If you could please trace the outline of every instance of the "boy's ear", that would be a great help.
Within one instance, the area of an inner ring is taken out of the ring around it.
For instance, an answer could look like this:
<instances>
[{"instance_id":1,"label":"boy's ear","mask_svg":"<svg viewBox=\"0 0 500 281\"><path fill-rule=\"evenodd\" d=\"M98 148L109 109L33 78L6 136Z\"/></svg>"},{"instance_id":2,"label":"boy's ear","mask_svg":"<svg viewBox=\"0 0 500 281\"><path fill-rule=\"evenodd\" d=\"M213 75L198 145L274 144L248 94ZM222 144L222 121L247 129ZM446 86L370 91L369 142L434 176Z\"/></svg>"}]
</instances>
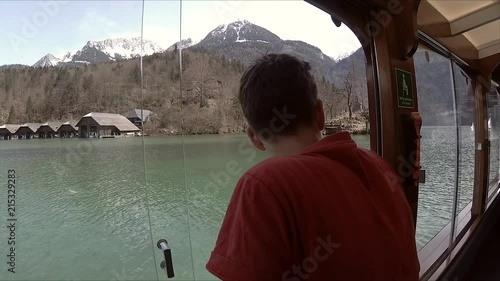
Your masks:
<instances>
[{"instance_id":1,"label":"boy's ear","mask_svg":"<svg viewBox=\"0 0 500 281\"><path fill-rule=\"evenodd\" d=\"M246 129L246 133L249 139L256 148L261 151L265 151L266 150L264 145L262 141L258 138L257 134L249 127Z\"/></svg>"}]
</instances>

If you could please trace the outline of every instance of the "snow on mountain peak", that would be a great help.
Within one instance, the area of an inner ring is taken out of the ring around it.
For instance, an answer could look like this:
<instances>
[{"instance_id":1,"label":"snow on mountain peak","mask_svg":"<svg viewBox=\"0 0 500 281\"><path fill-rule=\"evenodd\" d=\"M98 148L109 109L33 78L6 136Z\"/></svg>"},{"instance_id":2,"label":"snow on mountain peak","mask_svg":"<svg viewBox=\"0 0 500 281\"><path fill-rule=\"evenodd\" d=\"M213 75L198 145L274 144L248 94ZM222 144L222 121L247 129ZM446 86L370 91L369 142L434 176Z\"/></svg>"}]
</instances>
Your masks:
<instances>
[{"instance_id":1,"label":"snow on mountain peak","mask_svg":"<svg viewBox=\"0 0 500 281\"><path fill-rule=\"evenodd\" d=\"M243 19L239 19L228 24L224 24L220 25L209 33L200 43L203 46L208 47L224 43L226 44L239 43L263 43L268 44L281 41L281 40L278 36L266 29L254 24L247 20Z\"/></svg>"},{"instance_id":2,"label":"snow on mountain peak","mask_svg":"<svg viewBox=\"0 0 500 281\"><path fill-rule=\"evenodd\" d=\"M228 25L224 24L220 25L211 32L212 37L213 36L223 33L225 33L227 29Z\"/></svg>"},{"instance_id":3,"label":"snow on mountain peak","mask_svg":"<svg viewBox=\"0 0 500 281\"><path fill-rule=\"evenodd\" d=\"M141 54L141 37L129 38L131 39L121 38L112 38L100 41L88 41L82 49L75 52L67 52L56 57L51 54L47 54L32 66L36 67L55 66L64 64L79 63L97 63L127 59L138 58ZM150 55L164 51L159 45L149 40L142 40L143 45L142 56ZM184 44L192 44L191 40L190 40Z\"/></svg>"},{"instance_id":4,"label":"snow on mountain peak","mask_svg":"<svg viewBox=\"0 0 500 281\"><path fill-rule=\"evenodd\" d=\"M112 38L101 41L88 41L85 47L94 48L116 59L116 55L118 55L122 58L127 59L136 57L141 55L141 38L139 37L129 39L121 38ZM144 43L142 55L151 55L151 54L164 51L160 46L153 42L149 40L143 40L143 45Z\"/></svg>"},{"instance_id":5,"label":"snow on mountain peak","mask_svg":"<svg viewBox=\"0 0 500 281\"><path fill-rule=\"evenodd\" d=\"M240 27L248 24L252 24L247 20L243 19L239 19L235 21L230 24L231 25L237 26Z\"/></svg>"},{"instance_id":6,"label":"snow on mountain peak","mask_svg":"<svg viewBox=\"0 0 500 281\"><path fill-rule=\"evenodd\" d=\"M247 40L245 39L240 39L240 33L242 28L249 22L245 20L239 20L230 24L237 33L237 37L235 42L243 42Z\"/></svg>"},{"instance_id":7,"label":"snow on mountain peak","mask_svg":"<svg viewBox=\"0 0 500 281\"><path fill-rule=\"evenodd\" d=\"M62 60L58 58L49 53L43 57L32 66L35 67L47 67L54 66L58 65L58 63Z\"/></svg>"},{"instance_id":8,"label":"snow on mountain peak","mask_svg":"<svg viewBox=\"0 0 500 281\"><path fill-rule=\"evenodd\" d=\"M186 39L183 39L179 42L177 42L169 47L168 49L167 47L167 51L171 51L175 50L175 48L183 50L192 46L195 45L192 39L190 38Z\"/></svg>"},{"instance_id":9,"label":"snow on mountain peak","mask_svg":"<svg viewBox=\"0 0 500 281\"><path fill-rule=\"evenodd\" d=\"M64 62L68 62L72 61L72 57L73 57L71 53L72 52L68 52L63 56L62 61Z\"/></svg>"},{"instance_id":10,"label":"snow on mountain peak","mask_svg":"<svg viewBox=\"0 0 500 281\"><path fill-rule=\"evenodd\" d=\"M212 31L211 35L214 36L215 36L222 33L226 33L229 27L236 30L236 29L240 29L244 26L252 23L247 20L243 19L239 19L235 21L228 24L222 24L220 25Z\"/></svg>"}]
</instances>

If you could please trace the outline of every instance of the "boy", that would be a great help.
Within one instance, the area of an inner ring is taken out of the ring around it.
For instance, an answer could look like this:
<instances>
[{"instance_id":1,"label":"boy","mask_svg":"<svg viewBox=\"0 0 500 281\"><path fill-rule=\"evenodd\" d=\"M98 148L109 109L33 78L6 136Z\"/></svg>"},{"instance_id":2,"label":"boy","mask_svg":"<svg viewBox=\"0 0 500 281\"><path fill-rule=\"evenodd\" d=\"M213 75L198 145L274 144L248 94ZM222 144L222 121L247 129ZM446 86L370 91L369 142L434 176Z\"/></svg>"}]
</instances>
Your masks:
<instances>
[{"instance_id":1,"label":"boy","mask_svg":"<svg viewBox=\"0 0 500 281\"><path fill-rule=\"evenodd\" d=\"M322 102L317 96L317 88L308 63L286 54L267 54L255 62L243 75L240 82L239 100L249 125L247 132L248 138L257 149L268 152L271 157L247 171L238 182L229 205L215 248L206 267L212 274L224 280L419 280L419 266L415 243L412 216L400 185L389 180L395 176L389 165L375 153L358 147L346 131L322 138L325 121Z\"/></svg>"}]
</instances>

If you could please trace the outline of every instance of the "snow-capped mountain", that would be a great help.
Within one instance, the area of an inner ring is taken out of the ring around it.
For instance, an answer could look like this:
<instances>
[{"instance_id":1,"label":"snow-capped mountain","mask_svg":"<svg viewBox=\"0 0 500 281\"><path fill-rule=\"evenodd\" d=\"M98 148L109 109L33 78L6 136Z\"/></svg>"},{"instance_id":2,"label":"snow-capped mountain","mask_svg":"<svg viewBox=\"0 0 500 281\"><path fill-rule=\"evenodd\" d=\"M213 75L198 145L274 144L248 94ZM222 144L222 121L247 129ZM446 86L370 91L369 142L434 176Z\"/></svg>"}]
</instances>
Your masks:
<instances>
[{"instance_id":1,"label":"snow-capped mountain","mask_svg":"<svg viewBox=\"0 0 500 281\"><path fill-rule=\"evenodd\" d=\"M90 41L85 45L81 51L76 52L73 57L73 61L87 61L91 63L94 63L95 58L99 58L99 62L103 62L102 59L112 61L135 58L141 55L141 37L135 37L137 38L127 39L121 38L109 39L102 41ZM151 55L151 54L165 51L154 42L148 40L144 40L143 55ZM98 56L94 56L97 52Z\"/></svg>"},{"instance_id":2,"label":"snow-capped mountain","mask_svg":"<svg viewBox=\"0 0 500 281\"><path fill-rule=\"evenodd\" d=\"M44 67L57 66L62 60L56 57L49 53L36 62L33 66L34 67Z\"/></svg>"},{"instance_id":3,"label":"snow-capped mountain","mask_svg":"<svg viewBox=\"0 0 500 281\"><path fill-rule=\"evenodd\" d=\"M62 65L75 64L101 63L129 59L139 57L141 54L141 37L128 39L120 38L108 39L101 41L88 41L84 47L73 54L70 52L67 53L61 58L56 57L51 54L46 55L33 65L35 67L41 67ZM148 40L144 40L143 56L165 51L157 44Z\"/></svg>"},{"instance_id":4,"label":"snow-capped mountain","mask_svg":"<svg viewBox=\"0 0 500 281\"><path fill-rule=\"evenodd\" d=\"M246 20L238 20L228 24L220 25L207 34L204 39L194 46L203 49L223 55L227 58L233 60L239 60L245 64L249 64L259 56L267 52L276 53L285 53L292 54L316 66L313 70L330 80L333 76L335 62L332 58L325 54L318 48L302 41L290 40L282 40L279 36L264 28L254 24Z\"/></svg>"},{"instance_id":5,"label":"snow-capped mountain","mask_svg":"<svg viewBox=\"0 0 500 281\"><path fill-rule=\"evenodd\" d=\"M237 20L237 21L227 24L220 25L209 33L199 44L200 46L208 48L223 44L242 43L249 42L270 44L273 43L278 43L282 41L280 37L266 29L257 25L253 24L247 20Z\"/></svg>"},{"instance_id":6,"label":"snow-capped mountain","mask_svg":"<svg viewBox=\"0 0 500 281\"><path fill-rule=\"evenodd\" d=\"M334 69L335 61L316 47L301 41L289 40L283 40L277 35L262 27L245 20L238 20L230 23L219 25L205 36L199 43L195 44L192 39L185 39L170 46L167 50L172 52L176 47L182 49L195 48L222 55L231 60L238 60L245 64L249 64L257 57L267 52L282 53L290 53L317 66L314 70L325 77L334 77ZM141 52L141 37L127 39L119 38L96 41L90 41L81 49L73 53L68 53L59 58L49 54L38 61L34 66L74 66L85 64L106 63L139 57ZM143 56L165 51L157 44L148 40L144 40Z\"/></svg>"},{"instance_id":7,"label":"snow-capped mountain","mask_svg":"<svg viewBox=\"0 0 500 281\"><path fill-rule=\"evenodd\" d=\"M169 47L168 49L167 47L167 51L171 51L175 50L176 46L177 46L178 49L182 49L182 50L190 47L194 45L194 44L191 38L187 38L189 39L184 39L179 42L177 42Z\"/></svg>"},{"instance_id":8,"label":"snow-capped mountain","mask_svg":"<svg viewBox=\"0 0 500 281\"><path fill-rule=\"evenodd\" d=\"M62 59L62 62L71 62L72 60L73 54L72 56L71 52L69 52L65 54Z\"/></svg>"}]
</instances>

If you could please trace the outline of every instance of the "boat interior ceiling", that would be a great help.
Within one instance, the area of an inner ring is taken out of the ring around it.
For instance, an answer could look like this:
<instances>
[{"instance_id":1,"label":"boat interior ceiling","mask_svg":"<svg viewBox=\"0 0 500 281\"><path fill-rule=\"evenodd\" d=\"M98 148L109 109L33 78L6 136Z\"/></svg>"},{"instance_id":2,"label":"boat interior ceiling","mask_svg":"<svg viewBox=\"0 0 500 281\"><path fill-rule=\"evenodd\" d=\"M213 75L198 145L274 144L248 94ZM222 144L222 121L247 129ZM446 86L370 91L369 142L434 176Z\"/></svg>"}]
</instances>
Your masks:
<instances>
[{"instance_id":1,"label":"boat interior ceiling","mask_svg":"<svg viewBox=\"0 0 500 281\"><path fill-rule=\"evenodd\" d=\"M493 0L483 1L444 1L424 0L419 3L417 18L417 24L419 29L437 41L469 64L481 69L483 65L487 65L492 69L487 69L491 72L495 67L499 60L500 54L500 1Z\"/></svg>"}]
</instances>

